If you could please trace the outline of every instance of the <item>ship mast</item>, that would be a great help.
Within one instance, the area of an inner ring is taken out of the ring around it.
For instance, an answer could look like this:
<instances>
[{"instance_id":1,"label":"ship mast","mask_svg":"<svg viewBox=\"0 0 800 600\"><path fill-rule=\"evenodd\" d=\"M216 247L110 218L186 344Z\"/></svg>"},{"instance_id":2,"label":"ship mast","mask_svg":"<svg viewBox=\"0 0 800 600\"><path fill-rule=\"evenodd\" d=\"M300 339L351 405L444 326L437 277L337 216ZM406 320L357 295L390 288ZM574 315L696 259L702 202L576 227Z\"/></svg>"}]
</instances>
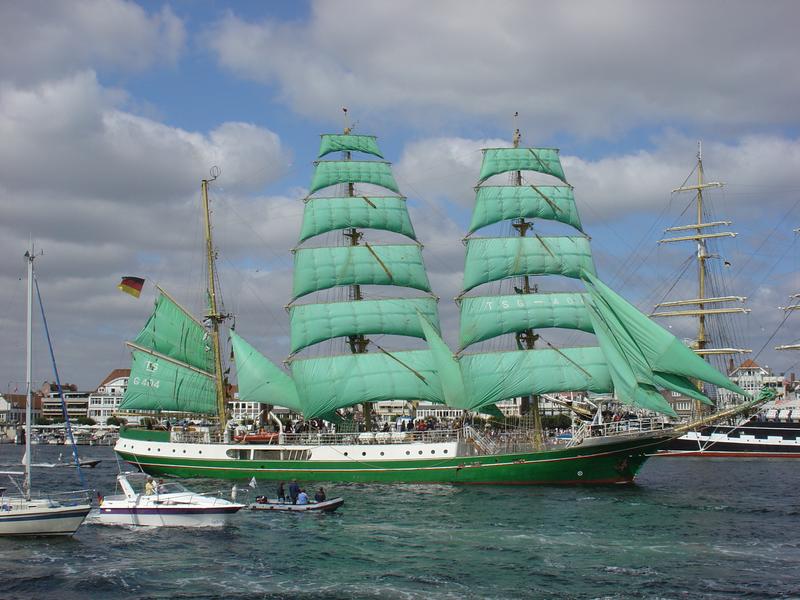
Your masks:
<instances>
[{"instance_id":1,"label":"ship mast","mask_svg":"<svg viewBox=\"0 0 800 600\"><path fill-rule=\"evenodd\" d=\"M788 314L789 313L800 310L800 292L791 296L793 303L788 306L779 308ZM775 347L776 350L800 350L800 342L795 344L781 345ZM793 230L795 234L800 234L800 227Z\"/></svg>"},{"instance_id":2,"label":"ship mast","mask_svg":"<svg viewBox=\"0 0 800 600\"><path fill-rule=\"evenodd\" d=\"M362 334L348 336L348 343L352 354L363 354L367 352L367 346L370 341ZM349 241L350 246L359 246L364 234L354 227L346 230L343 234ZM371 431L372 407L372 403L365 401L362 405L362 409L365 425L367 431ZM363 300L361 288L360 284L351 284L349 292L350 300L355 301L359 301ZM350 135L353 128L350 124L347 115L348 109L343 106L343 110L345 122L343 131L344 135ZM352 182L347 182L347 197L351 198L355 196L355 184ZM351 152L346 150L343 154L343 159L347 161L351 160Z\"/></svg>"},{"instance_id":3,"label":"ship mast","mask_svg":"<svg viewBox=\"0 0 800 600\"><path fill-rule=\"evenodd\" d=\"M720 257L708 253L707 240L726 237L735 237L738 233L729 231L714 231L713 228L731 225L731 221L722 221L704 222L704 191L711 188L721 188L724 184L716 181L708 182L704 181L704 171L702 159L702 142L698 140L697 163L697 183L693 185L685 185L671 191L673 193L694 192L696 205L696 222L692 224L670 227L664 232L689 232L689 234L662 239L658 244L692 241L696 242L697 278L697 297L693 299L664 302L656 304L657 311L652 313L650 317L668 317L691 316L696 317L698 321L697 335L693 345L694 351L701 356L736 354L753 352L752 350L732 347L709 347L706 317L713 315L740 313L750 313L750 308L724 306L731 302L745 302L747 298L740 296L707 296L708 259ZM658 311L663 308L676 309ZM683 308L693 306L697 308Z\"/></svg>"},{"instance_id":4,"label":"ship mast","mask_svg":"<svg viewBox=\"0 0 800 600\"><path fill-rule=\"evenodd\" d=\"M213 245L208 194L208 184L216 179L221 172L217 166L211 168L211 179L203 179L201 185L205 230L206 254L208 278L208 310L206 317L211 325L211 334L216 375L215 379L217 404L220 427L223 431L227 423L225 389L223 385L221 351L220 346L219 325L227 318L218 311L216 284L216 252Z\"/></svg>"},{"instance_id":5,"label":"ship mast","mask_svg":"<svg viewBox=\"0 0 800 600\"><path fill-rule=\"evenodd\" d=\"M524 415L529 413L533 416L534 434L534 448L539 451L544 447L541 418L538 395L532 395L521 398L520 414ZM516 340L519 347L528 350L533 350L539 337L531 327L515 334ZM527 233L533 226L532 222L527 221L523 216L512 222L512 227L517 231L520 237L525 237ZM536 284L531 285L529 275L522 275L521 280L521 287L516 289L517 293L524 294L536 293L539 289ZM518 148L521 140L521 134L519 128L515 126L512 142L513 148ZM515 186L522 186L522 174L520 170L512 173L512 181ZM514 116L515 122L520 113L515 112Z\"/></svg>"}]
</instances>

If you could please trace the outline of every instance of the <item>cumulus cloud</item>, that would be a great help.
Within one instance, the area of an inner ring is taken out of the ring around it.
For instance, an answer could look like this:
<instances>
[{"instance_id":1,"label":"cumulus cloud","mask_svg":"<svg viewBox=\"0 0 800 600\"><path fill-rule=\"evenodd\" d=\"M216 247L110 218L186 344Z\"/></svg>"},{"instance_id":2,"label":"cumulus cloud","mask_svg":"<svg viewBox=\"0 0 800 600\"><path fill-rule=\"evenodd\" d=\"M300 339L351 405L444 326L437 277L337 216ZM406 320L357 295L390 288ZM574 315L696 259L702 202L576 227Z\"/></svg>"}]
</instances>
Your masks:
<instances>
[{"instance_id":1,"label":"cumulus cloud","mask_svg":"<svg viewBox=\"0 0 800 600\"><path fill-rule=\"evenodd\" d=\"M182 22L167 5L159 11L151 14L135 3L121 0L77 0L69 2L52 2L33 0L24 2L4 2L0 8L0 75L3 79L25 84L60 77L65 73L83 70L89 67L140 70L157 63L175 64L185 46L186 32Z\"/></svg>"},{"instance_id":2,"label":"cumulus cloud","mask_svg":"<svg viewBox=\"0 0 800 600\"><path fill-rule=\"evenodd\" d=\"M709 2L701 5L687 1L654 4L623 0L612 3L444 2L365 3L346 0L314 2L308 22L249 21L229 12L207 37L222 66L254 82L276 83L285 102L301 114L333 117L333 109L343 103L365 113L389 110L399 120L420 124L458 120L465 115L504 119L519 109L527 130L543 135L557 130L581 136L611 135L654 120L662 124L678 121L730 129L797 121L793 98L800 85L800 74L793 64L799 48L794 28L799 7L793 2L775 2L765 6L748 3ZM725 26L710 26L722 17Z\"/></svg>"}]
</instances>

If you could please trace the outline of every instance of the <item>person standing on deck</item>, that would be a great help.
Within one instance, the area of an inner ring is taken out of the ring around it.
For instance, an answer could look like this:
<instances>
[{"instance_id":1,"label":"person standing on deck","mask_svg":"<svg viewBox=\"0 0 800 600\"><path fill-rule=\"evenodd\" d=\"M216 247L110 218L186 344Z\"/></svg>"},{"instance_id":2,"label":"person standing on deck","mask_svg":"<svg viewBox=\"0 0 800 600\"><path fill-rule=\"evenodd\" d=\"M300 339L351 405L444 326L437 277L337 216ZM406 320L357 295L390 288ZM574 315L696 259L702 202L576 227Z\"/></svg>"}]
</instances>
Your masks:
<instances>
[{"instance_id":1,"label":"person standing on deck","mask_svg":"<svg viewBox=\"0 0 800 600\"><path fill-rule=\"evenodd\" d=\"M293 480L289 486L289 494L293 504L297 504L297 499L300 493L300 488L296 480Z\"/></svg>"},{"instance_id":2,"label":"person standing on deck","mask_svg":"<svg viewBox=\"0 0 800 600\"><path fill-rule=\"evenodd\" d=\"M277 500L282 503L286 501L286 496L284 486L284 482L281 481L278 486L277 491Z\"/></svg>"}]
</instances>

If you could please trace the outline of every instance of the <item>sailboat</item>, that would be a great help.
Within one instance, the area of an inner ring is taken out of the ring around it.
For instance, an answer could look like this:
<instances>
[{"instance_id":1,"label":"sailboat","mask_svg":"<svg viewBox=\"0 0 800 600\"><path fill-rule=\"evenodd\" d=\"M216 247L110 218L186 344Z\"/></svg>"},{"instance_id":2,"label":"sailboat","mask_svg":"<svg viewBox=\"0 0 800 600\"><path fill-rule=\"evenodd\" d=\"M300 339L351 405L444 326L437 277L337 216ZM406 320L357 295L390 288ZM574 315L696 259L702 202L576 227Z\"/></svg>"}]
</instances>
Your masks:
<instances>
[{"instance_id":1,"label":"sailboat","mask_svg":"<svg viewBox=\"0 0 800 600\"><path fill-rule=\"evenodd\" d=\"M744 393L670 334L644 316L596 277L588 239L582 232L571 187L566 182L557 149L501 147L484 151L473 229L512 218L520 235L512 239L468 239L462 298L462 345L508 332L516 334L521 348L512 352L456 354L442 341L436 303L405 201L374 136L355 134L349 126L340 134L324 134L304 210L299 246L294 250L294 285L290 300L291 350L288 372L268 360L234 330L230 333L241 400L281 406L303 414L306 420L322 419L340 423L337 433L313 428L302 433L287 432L276 418L279 436L268 443L234 443L227 424L218 326L223 318L215 303L214 248L208 219L208 180L200 184L206 227L209 311L201 322L160 289L153 314L133 344L133 367L121 409L216 414L218 428L122 429L115 450L120 457L150 474L185 477L252 478L275 480L492 484L630 483L649 455L679 434L665 417L651 416L614 423L583 423L568 444L544 439L540 425L499 437L491 437L467 424L449 430L372 432L371 403L385 400L428 401L471 412L497 413L496 402L517 396L528 396L535 411L537 396L565 391L615 392L620 401L637 407L674 415L656 388L679 389L709 403L688 378L697 378ZM596 348L537 348L533 329L559 326L593 331L600 343ZM537 294L527 277L558 274L583 283L586 293ZM466 292L486 282L522 277L522 292L511 297L465 298ZM576 228L581 235L562 238L526 237L532 217L561 221ZM425 340L427 349L385 348L369 337L384 334ZM521 171L541 173L562 180L562 187L521 185ZM343 426L339 410L360 406L365 431ZM377 243L366 240L364 229L403 235L412 243ZM480 185L490 177L509 172L517 174L514 186L488 189ZM328 245L304 245L319 235ZM306 356L310 346L318 346L317 355ZM332 153L342 153L337 161L326 158ZM334 187L336 195L317 195ZM329 242L339 232L338 246Z\"/></svg>"},{"instance_id":2,"label":"sailboat","mask_svg":"<svg viewBox=\"0 0 800 600\"><path fill-rule=\"evenodd\" d=\"M32 426L32 300L35 252L32 246L25 254L28 272L27 305L27 320L26 385L27 389L25 437L26 447L23 472L0 472L9 476L24 475L24 485L19 491L19 495L6 495L6 488L0 488L0 536L23 535L45 536L56 535L72 535L84 521L91 508L88 491L84 490L73 492L44 494L37 497L32 494L31 434Z\"/></svg>"},{"instance_id":3,"label":"sailboat","mask_svg":"<svg viewBox=\"0 0 800 600\"><path fill-rule=\"evenodd\" d=\"M721 270L710 267L720 262L720 256L709 251L708 244L713 240L736 237L736 232L718 230L733 224L726 220L710 220L704 197L705 191L723 187L723 182L704 180L702 144L698 141L697 162L693 172L697 175L697 183L676 188L673 193L692 193L697 222L668 228L665 232L677 232L676 236L663 239L658 243L695 243L696 249L697 294L694 299L665 301L657 304L651 316L655 318L694 318L697 322L697 332L691 346L697 354L707 360L718 360L726 356L749 354L752 350L723 343L725 336L735 329L730 322L720 321L732 315L749 313L750 309L742 306L747 300L745 296L731 295L725 288ZM798 428L792 426L790 417L788 430L784 431L775 418L765 420L765 415L774 411L767 409L751 416L742 416L716 424L693 428L671 442L660 452L659 456L682 457L750 458L755 457L800 457L800 442L797 438ZM739 403L738 397L721 389L716 403L718 407L728 408ZM690 420L708 411L706 407L694 402ZM753 360L747 360L742 363L739 369L761 369ZM783 414L791 415L791 409Z\"/></svg>"}]
</instances>

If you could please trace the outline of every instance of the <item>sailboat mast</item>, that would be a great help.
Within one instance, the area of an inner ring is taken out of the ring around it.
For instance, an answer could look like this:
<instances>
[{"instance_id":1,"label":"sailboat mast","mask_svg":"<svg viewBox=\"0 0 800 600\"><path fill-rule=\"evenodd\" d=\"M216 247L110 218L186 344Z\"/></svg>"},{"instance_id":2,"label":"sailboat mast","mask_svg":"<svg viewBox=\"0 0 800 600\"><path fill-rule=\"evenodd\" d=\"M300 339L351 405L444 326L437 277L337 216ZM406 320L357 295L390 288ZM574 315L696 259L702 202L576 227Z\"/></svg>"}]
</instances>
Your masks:
<instances>
[{"instance_id":1,"label":"sailboat mast","mask_svg":"<svg viewBox=\"0 0 800 600\"><path fill-rule=\"evenodd\" d=\"M31 483L31 464L32 460L31 449L32 415L32 298L34 251L33 245L31 241L29 250L24 255L27 262L27 302L26 325L26 408L25 449L25 471L24 492L26 499L30 501Z\"/></svg>"},{"instance_id":2,"label":"sailboat mast","mask_svg":"<svg viewBox=\"0 0 800 600\"><path fill-rule=\"evenodd\" d=\"M706 331L705 324L704 303L702 302L705 298L706 259L707 257L705 239L699 238L697 242L698 276L698 300L700 300L698 305L699 311L698 320L697 349L704 350L706 346ZM697 169L698 173L697 194L697 231L698 235L702 234L703 214L703 175L702 152L702 142L698 140L698 147L697 158L698 162Z\"/></svg>"},{"instance_id":3,"label":"sailboat mast","mask_svg":"<svg viewBox=\"0 0 800 600\"><path fill-rule=\"evenodd\" d=\"M362 334L348 336L348 343L352 354L361 354L366 353L366 347L370 341ZM353 227L348 229L343 235L348 238L351 246L358 246L363 235L357 228ZM370 402L363 402L362 409L366 430L371 431L372 405ZM350 287L350 299L353 301L359 301L363 300L360 284L352 284ZM345 119L345 125L343 131L344 135L351 135L352 129L347 119L347 108L343 106L343 111ZM347 197L351 198L355 196L355 186L353 182L347 182ZM347 151L343 153L343 159L347 161L351 160L351 152Z\"/></svg>"},{"instance_id":4,"label":"sailboat mast","mask_svg":"<svg viewBox=\"0 0 800 600\"><path fill-rule=\"evenodd\" d=\"M208 184L218 176L219 171L215 166L212 170L212 180L203 179L201 184L202 198L204 214L208 283L209 308L207 316L211 323L211 333L214 356L217 405L220 427L224 429L227 421L225 401L225 392L222 379L222 365L219 332L219 325L224 317L218 311L216 292L216 278L215 255L212 238L208 192Z\"/></svg>"},{"instance_id":5,"label":"sailboat mast","mask_svg":"<svg viewBox=\"0 0 800 600\"><path fill-rule=\"evenodd\" d=\"M543 448L543 437L538 394L527 397L521 399L520 415L531 413L534 421L534 448L538 450ZM524 345L526 350L533 350L538 337L531 327L516 335L518 345ZM511 225L517 231L520 237L526 237L527 232L534 225L522 216ZM537 285L530 285L530 278L527 274L522 276L520 293L527 295L537 291ZM516 127L512 139L512 146L518 149L521 139L520 129ZM522 186L522 171L514 171L513 176L513 185L518 187ZM513 117L518 118L518 112Z\"/></svg>"}]
</instances>

